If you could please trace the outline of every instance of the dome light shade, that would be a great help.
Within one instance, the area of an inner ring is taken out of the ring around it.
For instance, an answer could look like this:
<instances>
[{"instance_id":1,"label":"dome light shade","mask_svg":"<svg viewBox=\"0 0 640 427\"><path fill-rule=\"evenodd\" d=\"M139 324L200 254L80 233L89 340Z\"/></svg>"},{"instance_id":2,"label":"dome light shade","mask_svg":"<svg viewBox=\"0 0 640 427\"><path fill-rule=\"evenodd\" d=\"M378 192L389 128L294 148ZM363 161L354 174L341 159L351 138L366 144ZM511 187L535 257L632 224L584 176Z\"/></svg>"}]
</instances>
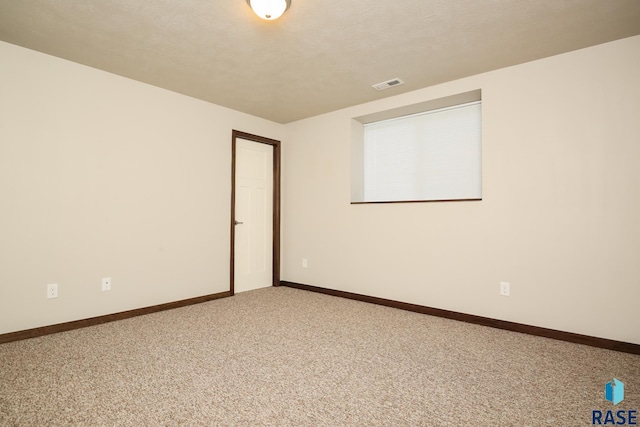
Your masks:
<instances>
[{"instance_id":1,"label":"dome light shade","mask_svg":"<svg viewBox=\"0 0 640 427\"><path fill-rule=\"evenodd\" d=\"M289 0L246 0L258 17L267 20L274 20L278 18L289 8L291 1Z\"/></svg>"}]
</instances>

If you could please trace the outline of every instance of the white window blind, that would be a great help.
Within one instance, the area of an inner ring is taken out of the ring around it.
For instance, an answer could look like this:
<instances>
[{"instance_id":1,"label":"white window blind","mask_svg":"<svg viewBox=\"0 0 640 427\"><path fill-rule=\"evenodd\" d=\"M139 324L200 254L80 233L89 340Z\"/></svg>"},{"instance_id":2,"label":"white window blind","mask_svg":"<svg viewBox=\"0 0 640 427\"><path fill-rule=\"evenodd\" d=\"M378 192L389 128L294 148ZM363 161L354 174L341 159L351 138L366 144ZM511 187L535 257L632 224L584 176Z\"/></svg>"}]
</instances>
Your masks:
<instances>
[{"instance_id":1,"label":"white window blind","mask_svg":"<svg viewBox=\"0 0 640 427\"><path fill-rule=\"evenodd\" d=\"M380 121L364 125L364 201L460 200L465 199L481 199L481 102L478 101L387 120Z\"/></svg>"}]
</instances>

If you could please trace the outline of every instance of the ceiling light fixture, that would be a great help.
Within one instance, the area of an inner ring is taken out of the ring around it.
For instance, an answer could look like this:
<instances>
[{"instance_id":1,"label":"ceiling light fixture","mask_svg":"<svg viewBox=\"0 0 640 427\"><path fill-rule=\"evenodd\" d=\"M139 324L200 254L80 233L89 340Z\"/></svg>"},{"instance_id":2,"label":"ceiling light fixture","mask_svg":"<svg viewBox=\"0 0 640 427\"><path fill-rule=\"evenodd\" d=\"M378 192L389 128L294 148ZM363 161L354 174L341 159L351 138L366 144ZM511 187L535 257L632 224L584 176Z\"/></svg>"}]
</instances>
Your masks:
<instances>
[{"instance_id":1,"label":"ceiling light fixture","mask_svg":"<svg viewBox=\"0 0 640 427\"><path fill-rule=\"evenodd\" d=\"M256 14L258 16L263 19L268 20L274 20L278 18L289 8L291 4L291 0L247 0L247 2Z\"/></svg>"}]
</instances>

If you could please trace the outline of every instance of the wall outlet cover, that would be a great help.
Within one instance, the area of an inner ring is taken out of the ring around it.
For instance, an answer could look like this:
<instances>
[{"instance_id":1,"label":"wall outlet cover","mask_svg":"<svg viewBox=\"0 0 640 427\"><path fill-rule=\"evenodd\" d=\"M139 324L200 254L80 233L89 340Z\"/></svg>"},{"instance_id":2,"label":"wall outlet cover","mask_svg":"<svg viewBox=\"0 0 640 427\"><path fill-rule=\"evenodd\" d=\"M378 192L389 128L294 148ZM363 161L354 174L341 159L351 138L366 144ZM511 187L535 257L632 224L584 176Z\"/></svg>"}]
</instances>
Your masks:
<instances>
[{"instance_id":1,"label":"wall outlet cover","mask_svg":"<svg viewBox=\"0 0 640 427\"><path fill-rule=\"evenodd\" d=\"M47 287L47 298L49 299L58 297L58 284L56 283L52 284L48 284Z\"/></svg>"},{"instance_id":2,"label":"wall outlet cover","mask_svg":"<svg viewBox=\"0 0 640 427\"><path fill-rule=\"evenodd\" d=\"M506 282L500 282L500 295L505 296L510 296L510 283Z\"/></svg>"}]
</instances>

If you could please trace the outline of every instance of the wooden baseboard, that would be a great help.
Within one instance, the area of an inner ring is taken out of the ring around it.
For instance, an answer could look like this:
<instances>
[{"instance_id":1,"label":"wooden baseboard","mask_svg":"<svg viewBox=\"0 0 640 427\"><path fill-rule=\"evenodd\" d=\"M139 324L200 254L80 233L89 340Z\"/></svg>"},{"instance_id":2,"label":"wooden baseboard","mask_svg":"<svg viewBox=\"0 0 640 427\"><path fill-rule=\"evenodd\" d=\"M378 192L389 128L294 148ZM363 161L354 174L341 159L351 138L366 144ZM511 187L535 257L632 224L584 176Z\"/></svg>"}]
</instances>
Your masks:
<instances>
[{"instance_id":1,"label":"wooden baseboard","mask_svg":"<svg viewBox=\"0 0 640 427\"><path fill-rule=\"evenodd\" d=\"M279 285L293 288L335 296L435 316L486 326L564 341L633 354L640 354L640 345L545 328L446 310L348 292L285 281L281 281ZM15 341L47 335L129 318L232 296L230 291L152 306L85 319L3 334L0 334L0 344Z\"/></svg>"},{"instance_id":2,"label":"wooden baseboard","mask_svg":"<svg viewBox=\"0 0 640 427\"><path fill-rule=\"evenodd\" d=\"M152 306L136 309L95 317L41 327L19 331L4 334L0 334L0 344L15 341L47 335L81 328L129 318L133 317L196 304L231 296L231 292L226 291L218 293Z\"/></svg>"},{"instance_id":3,"label":"wooden baseboard","mask_svg":"<svg viewBox=\"0 0 640 427\"><path fill-rule=\"evenodd\" d=\"M435 316L486 326L564 341L633 354L640 354L640 345L636 344L567 332L490 318L423 306L359 294L291 282L281 280L281 286L283 286L341 297L369 303Z\"/></svg>"}]
</instances>

